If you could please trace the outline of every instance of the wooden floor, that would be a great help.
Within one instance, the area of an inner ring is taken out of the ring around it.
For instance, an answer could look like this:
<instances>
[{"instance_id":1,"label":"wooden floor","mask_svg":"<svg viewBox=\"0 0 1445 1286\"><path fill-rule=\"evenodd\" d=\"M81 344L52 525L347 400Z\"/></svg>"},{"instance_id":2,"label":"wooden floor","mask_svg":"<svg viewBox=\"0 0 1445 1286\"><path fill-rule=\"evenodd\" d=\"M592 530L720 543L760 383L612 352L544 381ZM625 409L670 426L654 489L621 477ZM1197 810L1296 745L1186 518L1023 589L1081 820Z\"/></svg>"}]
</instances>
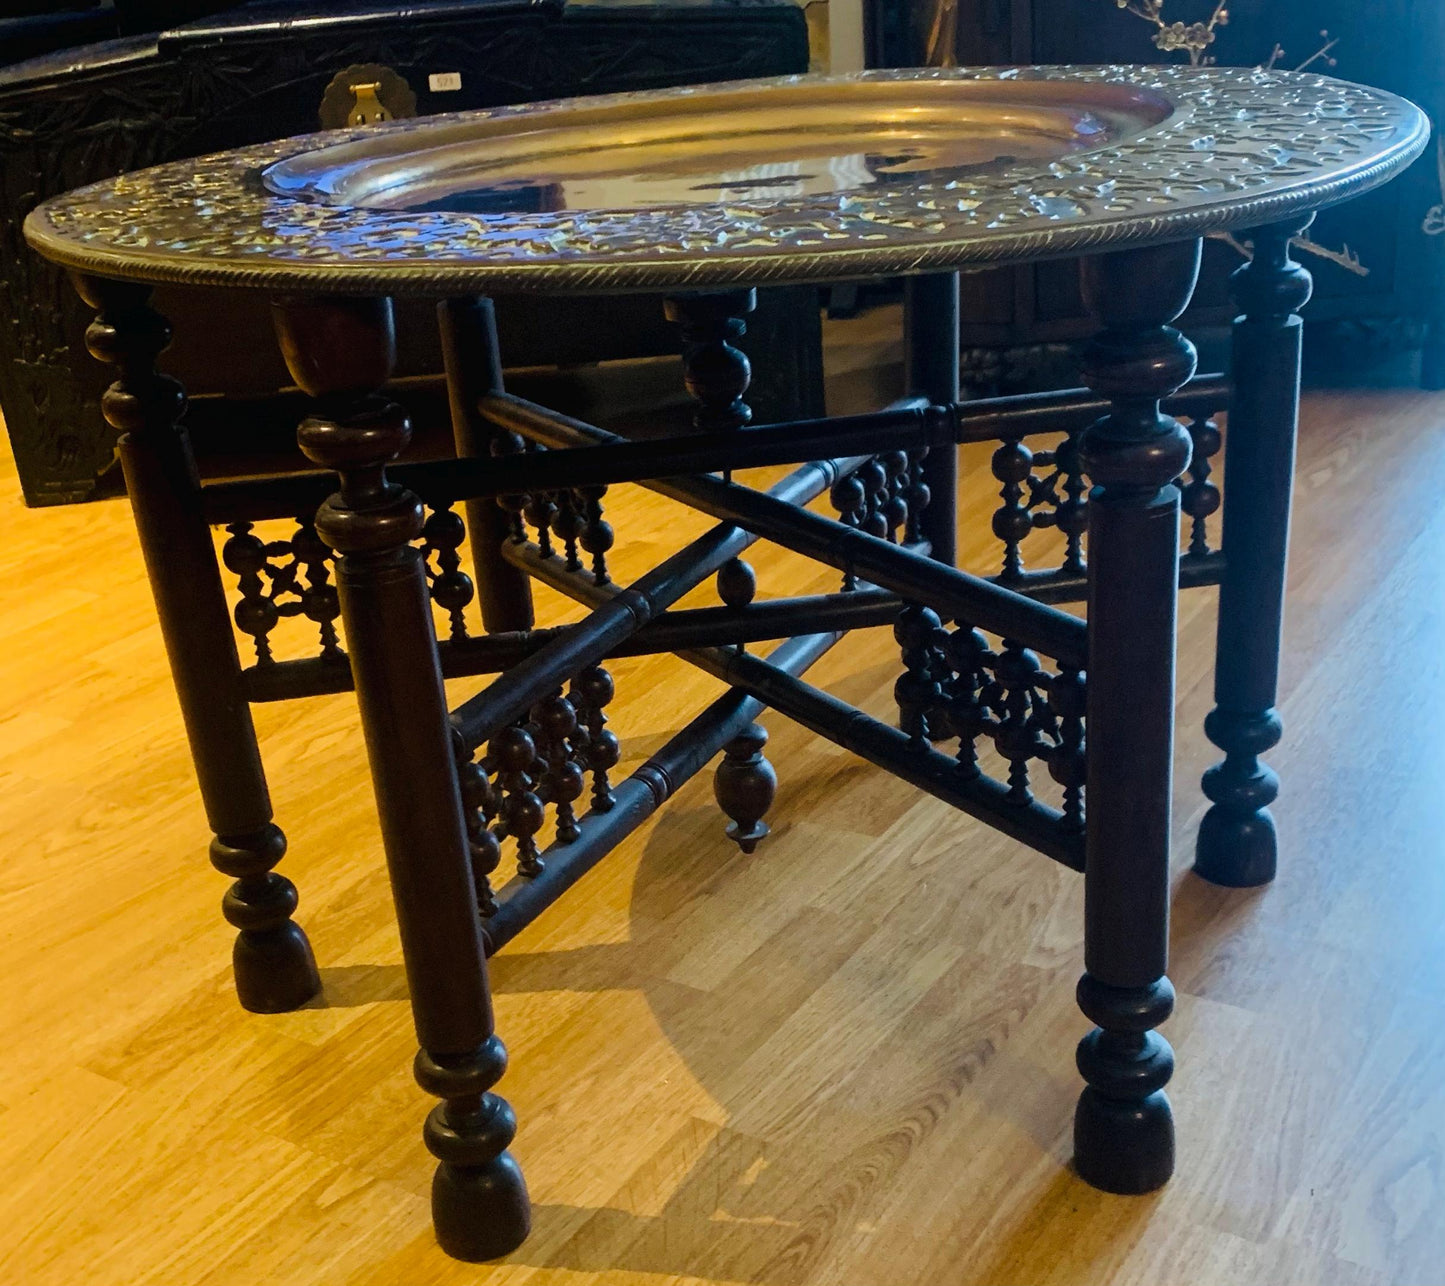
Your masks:
<instances>
[{"instance_id":1,"label":"wooden floor","mask_svg":"<svg viewBox=\"0 0 1445 1286\"><path fill-rule=\"evenodd\" d=\"M1189 594L1182 619L1174 939L1179 1175L1161 1195L1133 1200L1094 1193L1067 1170L1082 941L1078 878L769 716L782 784L774 836L749 858L727 843L704 776L495 962L500 1028L514 1059L502 1086L522 1122L516 1149L537 1206L534 1237L505 1264L453 1264L431 1242L420 1122L429 1102L410 1080L413 1038L356 721L344 697L261 709L259 723L306 925L324 970L325 1002L295 1015L253 1017L232 1002L216 876L126 510L121 504L25 511L10 470L0 480L0 829L6 837L0 883L0 1283L21 1286L741 1282L858 1286L1074 1284L1436 1286L1445 1278L1445 423L1445 398L1396 391L1312 396L1307 405L1285 668L1281 880L1267 892L1226 894L1186 874L1210 751L1199 728L1209 700L1214 595ZM666 658L618 665L617 722L635 759L717 690L711 681ZM895 671L888 636L876 633L843 646L814 672L838 693L882 711ZM629 490L616 506L633 570L700 522ZM769 553L756 558L769 592L830 587L833 575ZM989 481L971 456L969 556L986 548Z\"/></svg>"}]
</instances>

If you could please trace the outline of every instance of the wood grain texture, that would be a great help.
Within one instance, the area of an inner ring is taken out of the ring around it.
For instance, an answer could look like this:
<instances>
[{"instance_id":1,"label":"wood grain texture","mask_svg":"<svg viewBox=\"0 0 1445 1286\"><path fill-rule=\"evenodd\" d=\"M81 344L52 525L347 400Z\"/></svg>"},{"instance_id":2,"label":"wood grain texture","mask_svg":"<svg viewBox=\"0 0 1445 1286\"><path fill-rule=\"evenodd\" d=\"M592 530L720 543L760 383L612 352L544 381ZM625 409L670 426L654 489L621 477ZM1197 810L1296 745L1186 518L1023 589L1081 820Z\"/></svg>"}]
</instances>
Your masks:
<instances>
[{"instance_id":1,"label":"wood grain texture","mask_svg":"<svg viewBox=\"0 0 1445 1286\"><path fill-rule=\"evenodd\" d=\"M428 1099L410 1079L413 1032L353 698L264 706L256 720L325 987L322 1001L293 1014L247 1015L235 1005L207 838L131 523L123 504L24 511L9 463L0 481L7 540L0 545L0 820L8 841L0 888L0 1041L0 1277L26 1286L471 1284L760 1283L770 1286L1256 1284L1434 1286L1445 1251L1445 882L1438 800L1445 769L1444 397L1359 391L1306 400L1282 697L1280 881L1266 891L1226 892L1186 873L1203 802L1196 780L1215 755L1200 729L1211 700L1213 593L1182 596L1171 969L1180 1003L1164 1030L1175 1049L1179 1168L1168 1188L1144 1199L1093 1192L1065 1169L1081 1034L1072 986L1082 966L1082 886L1076 877L769 715L764 718L780 780L771 836L750 856L731 843L702 776L492 962L498 1027L513 1056L505 1086L523 1124L515 1147L537 1202L535 1234L510 1260L483 1268L449 1261L433 1243L426 1200L432 1162L416 1135ZM670 657L618 661L612 717L633 764L720 689ZM615 489L618 579L635 575L709 522L632 487ZM885 630L842 644L810 677L887 718L897 655ZM982 563L997 491L985 450L968 451L962 465L960 563ZM759 596L832 590L837 574L758 546ZM575 619L576 611L539 590L539 621Z\"/></svg>"}]
</instances>

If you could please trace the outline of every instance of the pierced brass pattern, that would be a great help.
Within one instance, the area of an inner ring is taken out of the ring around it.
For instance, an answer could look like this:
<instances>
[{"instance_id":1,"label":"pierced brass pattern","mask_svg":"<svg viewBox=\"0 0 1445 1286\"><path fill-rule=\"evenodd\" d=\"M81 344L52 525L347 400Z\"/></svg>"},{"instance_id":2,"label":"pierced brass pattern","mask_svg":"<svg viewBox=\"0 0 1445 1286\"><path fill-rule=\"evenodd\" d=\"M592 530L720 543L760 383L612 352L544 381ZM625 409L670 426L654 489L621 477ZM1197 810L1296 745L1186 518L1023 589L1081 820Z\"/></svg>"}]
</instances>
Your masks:
<instances>
[{"instance_id":1,"label":"pierced brass pattern","mask_svg":"<svg viewBox=\"0 0 1445 1286\"><path fill-rule=\"evenodd\" d=\"M642 208L491 214L372 209L271 194L260 179L266 166L329 146L385 137L435 127L438 122L533 117L611 101L665 111L670 103L722 87L694 87L411 121L271 143L156 168L81 189L42 206L27 220L26 235L39 251L72 269L129 279L368 294L543 290L569 292L838 278L982 265L1119 244L1180 239L1216 230L1246 228L1340 201L1385 181L1424 149L1429 125L1417 108L1391 94L1319 76L1255 68L1121 67L955 69L862 73L862 79L1066 80L1080 85L1123 85L1165 96L1176 108L1166 121L1113 145L1047 160L1002 161L948 179L923 176L821 195ZM850 77L833 78L839 112L848 112ZM728 87L758 93L800 78Z\"/></svg>"}]
</instances>

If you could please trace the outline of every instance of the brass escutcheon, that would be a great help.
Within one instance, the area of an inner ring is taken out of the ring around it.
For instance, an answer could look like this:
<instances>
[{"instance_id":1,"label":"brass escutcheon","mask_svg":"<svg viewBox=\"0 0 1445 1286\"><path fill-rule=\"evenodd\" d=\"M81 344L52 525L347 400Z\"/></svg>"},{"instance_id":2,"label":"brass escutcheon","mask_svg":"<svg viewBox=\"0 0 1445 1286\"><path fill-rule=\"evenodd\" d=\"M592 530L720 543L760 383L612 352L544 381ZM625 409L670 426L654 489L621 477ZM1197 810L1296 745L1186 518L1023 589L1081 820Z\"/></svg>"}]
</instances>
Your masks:
<instances>
[{"instance_id":1,"label":"brass escutcheon","mask_svg":"<svg viewBox=\"0 0 1445 1286\"><path fill-rule=\"evenodd\" d=\"M379 64L362 64L345 67L333 77L324 94L319 109L321 127L328 129L365 125L412 117L417 114L417 98L407 81L393 69Z\"/></svg>"}]
</instances>

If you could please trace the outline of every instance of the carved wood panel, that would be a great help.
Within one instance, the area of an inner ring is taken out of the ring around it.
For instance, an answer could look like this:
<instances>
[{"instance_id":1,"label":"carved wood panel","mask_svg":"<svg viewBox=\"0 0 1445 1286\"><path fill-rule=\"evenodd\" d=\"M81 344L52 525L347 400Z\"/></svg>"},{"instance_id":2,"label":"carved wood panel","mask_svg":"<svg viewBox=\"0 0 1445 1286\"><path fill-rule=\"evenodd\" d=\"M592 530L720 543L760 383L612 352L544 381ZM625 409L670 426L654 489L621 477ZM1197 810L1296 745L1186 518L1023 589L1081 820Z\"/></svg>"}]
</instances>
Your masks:
<instances>
[{"instance_id":1,"label":"carved wood panel","mask_svg":"<svg viewBox=\"0 0 1445 1286\"><path fill-rule=\"evenodd\" d=\"M421 114L564 95L805 70L808 38L800 10L781 4L596 8L583 4L562 13L561 6L491 7L493 15L426 25L411 19L388 30L313 29L233 39L220 46L201 30L130 41L79 70L32 79L0 78L0 376L0 399L29 504L60 504L115 493L120 487L111 434L98 411L106 376L86 354L81 337L90 318L61 273L28 250L20 233L24 217L38 202L85 183L157 163L317 129L316 109L334 71L353 63L378 62L393 67L412 83ZM213 331L233 352L255 333L242 307ZM431 92L430 71L462 71L460 91ZM795 321L779 332L804 349L817 338Z\"/></svg>"},{"instance_id":2,"label":"carved wood panel","mask_svg":"<svg viewBox=\"0 0 1445 1286\"><path fill-rule=\"evenodd\" d=\"M1316 279L1316 296L1306 312L1321 359L1367 364L1402 346L1417 345L1445 284L1445 235L1426 235L1431 206L1442 201L1440 164L1433 151L1397 184L1322 215L1309 237L1330 257L1306 256ZM1437 68L1445 49L1445 8L1399 0L1361 6L1348 0L1235 0L1206 55L1224 65L1299 67L1386 88L1414 99L1440 121L1444 106ZM955 53L959 62L1081 63L1187 61L1185 53L1165 53L1153 42L1154 27L1107 0L966 0L959 8ZM964 282L964 348L1028 347L1075 339L1088 332L1073 262L974 277ZM1205 340L1232 317L1227 278L1243 258L1229 243L1209 244L1200 286L1186 324ZM1057 375L1060 363L1033 352L996 360L979 354L973 369L985 377L1007 369L1016 378L1002 380L1003 387L1025 386L1045 370ZM1207 19L1213 6L1201 0L1168 0L1164 16L1186 22Z\"/></svg>"}]
</instances>

